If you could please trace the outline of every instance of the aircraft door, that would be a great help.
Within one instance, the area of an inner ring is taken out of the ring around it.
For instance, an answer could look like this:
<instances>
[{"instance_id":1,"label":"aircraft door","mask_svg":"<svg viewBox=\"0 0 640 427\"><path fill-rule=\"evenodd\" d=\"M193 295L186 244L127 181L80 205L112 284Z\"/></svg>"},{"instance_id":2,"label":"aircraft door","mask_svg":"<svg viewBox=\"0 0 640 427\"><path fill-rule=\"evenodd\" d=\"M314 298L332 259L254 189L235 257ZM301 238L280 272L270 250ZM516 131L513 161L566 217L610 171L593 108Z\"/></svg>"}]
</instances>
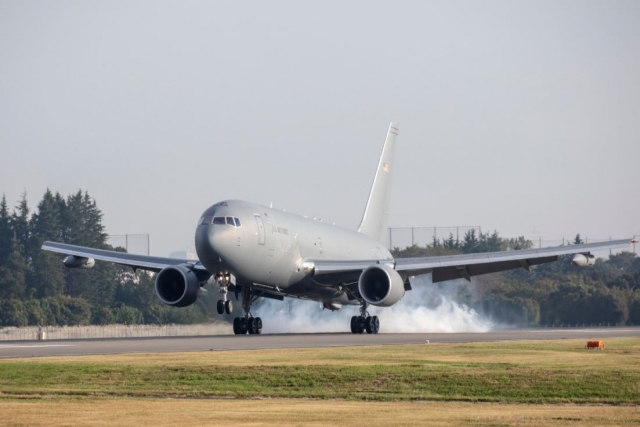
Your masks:
<instances>
[{"instance_id":1,"label":"aircraft door","mask_svg":"<svg viewBox=\"0 0 640 427\"><path fill-rule=\"evenodd\" d=\"M254 215L257 223L258 233L258 244L263 245L265 244L265 226L262 217L258 215Z\"/></svg>"}]
</instances>

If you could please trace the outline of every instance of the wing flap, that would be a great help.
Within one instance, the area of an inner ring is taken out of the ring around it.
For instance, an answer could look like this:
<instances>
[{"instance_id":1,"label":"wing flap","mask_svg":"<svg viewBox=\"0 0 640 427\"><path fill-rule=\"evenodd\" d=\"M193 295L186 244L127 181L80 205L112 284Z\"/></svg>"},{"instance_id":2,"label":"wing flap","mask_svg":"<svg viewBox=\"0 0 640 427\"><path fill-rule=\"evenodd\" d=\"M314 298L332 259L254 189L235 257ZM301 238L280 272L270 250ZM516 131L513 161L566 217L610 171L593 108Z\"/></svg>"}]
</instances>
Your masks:
<instances>
[{"instance_id":1,"label":"wing flap","mask_svg":"<svg viewBox=\"0 0 640 427\"><path fill-rule=\"evenodd\" d=\"M536 258L529 259L491 262L480 264L474 264L458 266L443 267L433 269L432 282L435 283L450 280L464 278L468 280L474 276L521 268L527 269L531 266L556 261L559 256L552 256L548 257Z\"/></svg>"}]
</instances>

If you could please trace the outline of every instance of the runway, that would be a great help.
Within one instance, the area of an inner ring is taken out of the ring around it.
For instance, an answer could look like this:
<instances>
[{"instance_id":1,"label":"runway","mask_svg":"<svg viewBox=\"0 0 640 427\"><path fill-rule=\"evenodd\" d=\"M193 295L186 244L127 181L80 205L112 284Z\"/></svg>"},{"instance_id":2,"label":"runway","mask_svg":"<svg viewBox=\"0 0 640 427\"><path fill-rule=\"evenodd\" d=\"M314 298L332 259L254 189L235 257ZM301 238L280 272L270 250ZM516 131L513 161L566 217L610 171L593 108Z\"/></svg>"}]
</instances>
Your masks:
<instances>
[{"instance_id":1,"label":"runway","mask_svg":"<svg viewBox=\"0 0 640 427\"><path fill-rule=\"evenodd\" d=\"M155 353L201 351L223 351L298 348L415 344L428 342L432 344L441 343L492 342L519 340L602 339L617 337L633 337L640 338L640 327L622 327L618 328L517 329L493 331L482 333L428 333L360 335L354 335L350 333L250 335L239 336L229 335L182 337L108 339L39 341L6 341L0 343L0 358L10 358L93 355L129 353Z\"/></svg>"}]
</instances>

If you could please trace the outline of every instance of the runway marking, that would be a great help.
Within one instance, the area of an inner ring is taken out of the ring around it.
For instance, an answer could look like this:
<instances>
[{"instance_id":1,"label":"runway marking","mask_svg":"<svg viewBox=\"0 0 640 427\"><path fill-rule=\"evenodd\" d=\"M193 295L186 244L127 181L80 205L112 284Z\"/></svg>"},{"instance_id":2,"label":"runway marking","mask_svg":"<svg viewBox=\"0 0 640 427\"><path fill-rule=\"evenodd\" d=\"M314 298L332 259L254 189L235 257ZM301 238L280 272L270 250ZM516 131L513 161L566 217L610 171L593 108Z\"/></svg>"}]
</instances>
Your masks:
<instances>
[{"instance_id":1,"label":"runway marking","mask_svg":"<svg viewBox=\"0 0 640 427\"><path fill-rule=\"evenodd\" d=\"M529 330L528 333L546 333L569 332L594 333L608 333L629 332L634 332L638 330L634 329L614 329L616 330L610 329L573 329L567 328L565 329L561 329L539 330Z\"/></svg>"},{"instance_id":2,"label":"runway marking","mask_svg":"<svg viewBox=\"0 0 640 427\"><path fill-rule=\"evenodd\" d=\"M35 348L56 347L71 347L75 345L65 344L59 344L37 345L4 345L0 344L0 349L22 348Z\"/></svg>"}]
</instances>

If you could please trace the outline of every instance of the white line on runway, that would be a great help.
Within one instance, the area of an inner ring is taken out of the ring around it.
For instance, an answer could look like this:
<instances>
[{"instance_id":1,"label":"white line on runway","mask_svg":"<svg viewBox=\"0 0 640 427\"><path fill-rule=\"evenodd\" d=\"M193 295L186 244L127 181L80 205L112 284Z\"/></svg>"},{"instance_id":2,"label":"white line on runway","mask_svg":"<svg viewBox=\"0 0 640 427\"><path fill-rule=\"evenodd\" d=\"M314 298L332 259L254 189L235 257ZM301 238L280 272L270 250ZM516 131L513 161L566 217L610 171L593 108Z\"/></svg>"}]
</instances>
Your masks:
<instances>
[{"instance_id":1,"label":"white line on runway","mask_svg":"<svg viewBox=\"0 0 640 427\"><path fill-rule=\"evenodd\" d=\"M70 347L75 345L63 344L51 344L49 345L0 345L0 349L22 348L35 348L54 347Z\"/></svg>"},{"instance_id":2,"label":"white line on runway","mask_svg":"<svg viewBox=\"0 0 640 427\"><path fill-rule=\"evenodd\" d=\"M563 329L551 329L547 330L543 329L535 330L529 330L526 332L535 333L547 333L568 332L594 333L607 333L630 332L635 332L639 330L635 329L577 329L565 328Z\"/></svg>"}]
</instances>

